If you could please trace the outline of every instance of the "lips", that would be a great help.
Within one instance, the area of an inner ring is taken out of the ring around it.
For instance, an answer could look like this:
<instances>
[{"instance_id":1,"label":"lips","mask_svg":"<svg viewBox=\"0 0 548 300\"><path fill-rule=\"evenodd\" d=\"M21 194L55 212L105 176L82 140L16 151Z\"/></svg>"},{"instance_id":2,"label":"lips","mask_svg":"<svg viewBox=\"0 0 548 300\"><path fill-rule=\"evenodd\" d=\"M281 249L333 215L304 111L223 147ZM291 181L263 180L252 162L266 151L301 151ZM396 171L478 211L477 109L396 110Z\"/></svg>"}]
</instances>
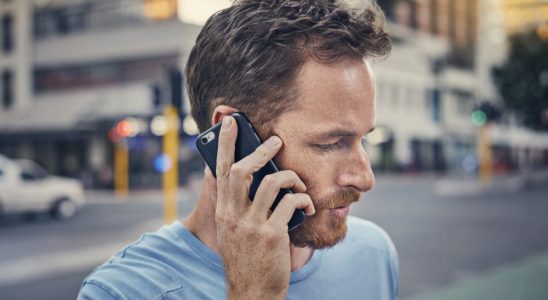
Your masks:
<instances>
[{"instance_id":1,"label":"lips","mask_svg":"<svg viewBox=\"0 0 548 300\"><path fill-rule=\"evenodd\" d=\"M347 206L340 206L329 210L332 215L339 218L345 218L348 214L350 208L348 204Z\"/></svg>"}]
</instances>

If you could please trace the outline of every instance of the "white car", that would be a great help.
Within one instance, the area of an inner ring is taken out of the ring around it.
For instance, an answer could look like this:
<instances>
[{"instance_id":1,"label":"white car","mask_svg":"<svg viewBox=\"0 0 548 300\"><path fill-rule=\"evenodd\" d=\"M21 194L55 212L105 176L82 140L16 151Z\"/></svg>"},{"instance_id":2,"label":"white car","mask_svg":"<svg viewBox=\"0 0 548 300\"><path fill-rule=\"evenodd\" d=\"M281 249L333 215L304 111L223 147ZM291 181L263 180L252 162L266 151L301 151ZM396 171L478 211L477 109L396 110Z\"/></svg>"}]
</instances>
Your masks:
<instances>
[{"instance_id":1,"label":"white car","mask_svg":"<svg viewBox=\"0 0 548 300\"><path fill-rule=\"evenodd\" d=\"M76 212L80 208L84 205L85 199L83 186L81 182L75 179L59 177L50 175L42 168L31 160L12 160L0 155L0 214L47 212L60 219L64 219L72 217Z\"/></svg>"}]
</instances>

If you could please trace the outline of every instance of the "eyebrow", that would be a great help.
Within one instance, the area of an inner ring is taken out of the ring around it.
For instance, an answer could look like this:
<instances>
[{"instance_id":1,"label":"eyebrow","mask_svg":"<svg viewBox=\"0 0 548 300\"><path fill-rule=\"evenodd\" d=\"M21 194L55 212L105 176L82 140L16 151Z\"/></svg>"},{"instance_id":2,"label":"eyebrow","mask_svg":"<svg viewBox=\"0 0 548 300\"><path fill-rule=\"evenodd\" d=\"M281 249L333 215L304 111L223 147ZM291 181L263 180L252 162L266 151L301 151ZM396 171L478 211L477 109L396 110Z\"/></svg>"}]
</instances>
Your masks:
<instances>
[{"instance_id":1,"label":"eyebrow","mask_svg":"<svg viewBox=\"0 0 548 300\"><path fill-rule=\"evenodd\" d=\"M351 131L343 129L335 129L324 133L316 134L318 135L313 135L314 138L321 139L331 138L338 137L354 137L360 135L354 131ZM375 130L375 129L374 125L366 134L370 133Z\"/></svg>"}]
</instances>

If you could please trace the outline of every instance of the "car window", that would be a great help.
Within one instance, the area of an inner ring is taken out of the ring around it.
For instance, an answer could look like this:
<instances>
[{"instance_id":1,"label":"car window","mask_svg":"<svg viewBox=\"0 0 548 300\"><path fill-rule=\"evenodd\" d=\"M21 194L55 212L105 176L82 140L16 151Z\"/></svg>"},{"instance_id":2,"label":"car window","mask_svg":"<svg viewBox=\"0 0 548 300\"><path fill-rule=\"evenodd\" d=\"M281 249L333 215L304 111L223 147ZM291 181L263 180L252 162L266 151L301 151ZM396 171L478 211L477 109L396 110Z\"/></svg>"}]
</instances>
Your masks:
<instances>
[{"instance_id":1,"label":"car window","mask_svg":"<svg viewBox=\"0 0 548 300\"><path fill-rule=\"evenodd\" d=\"M25 164L20 164L21 170L21 174L20 172L21 179L26 180L24 181L37 180L43 179L47 177L48 177L48 173L44 169L37 165L33 163L29 163Z\"/></svg>"},{"instance_id":2,"label":"car window","mask_svg":"<svg viewBox=\"0 0 548 300\"><path fill-rule=\"evenodd\" d=\"M20 176L22 180L26 181L30 181L38 179L34 176L34 175L28 172L22 171L24 172L21 172Z\"/></svg>"}]
</instances>

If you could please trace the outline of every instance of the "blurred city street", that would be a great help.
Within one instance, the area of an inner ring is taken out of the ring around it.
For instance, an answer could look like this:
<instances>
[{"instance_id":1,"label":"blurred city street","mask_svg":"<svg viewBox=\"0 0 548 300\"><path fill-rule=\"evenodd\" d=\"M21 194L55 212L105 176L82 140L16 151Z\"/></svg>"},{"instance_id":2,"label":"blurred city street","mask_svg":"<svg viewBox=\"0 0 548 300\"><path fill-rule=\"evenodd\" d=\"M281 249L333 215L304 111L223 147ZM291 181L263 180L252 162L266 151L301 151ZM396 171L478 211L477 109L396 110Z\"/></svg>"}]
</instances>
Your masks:
<instances>
[{"instance_id":1,"label":"blurred city street","mask_svg":"<svg viewBox=\"0 0 548 300\"><path fill-rule=\"evenodd\" d=\"M221 65L233 59L261 64L276 55L236 57L240 51L223 54L226 43L195 64L213 71L192 82L193 50L208 18L236 1L223 0L0 0L0 299L75 299L84 278L97 266L146 232L154 231L168 220L183 219L194 207L205 164L196 146L197 136L210 124L212 103L228 105L251 116L260 113L246 105L265 99L248 95L245 89L260 90L253 82L267 82L283 93L280 84L302 72L300 64L273 80L258 80L296 57L276 61L251 80L239 82L244 76L220 77L239 69ZM375 80L374 91L355 93L375 101L373 118L358 113L355 124L374 124L372 132L354 139L361 158L376 172L377 185L349 210L352 215L371 220L386 230L396 245L400 262L400 300L547 300L548 293L548 0L377 0L386 20L385 32L391 39L391 53L386 57L365 57ZM359 178L342 173L358 165L346 152L337 163L332 152L325 152L325 162L336 164L340 178ZM283 37L260 35L261 55L281 45L288 33L275 28ZM328 102L332 118L348 121L346 111L335 113L345 98L338 90ZM346 145L343 139L314 142L307 146L316 151L327 146ZM306 36L301 53L308 53L319 36ZM349 1L357 12L376 1ZM324 117L307 126L293 126L320 130ZM307 97L319 108L318 97ZM257 102L266 109L273 103ZM209 65L208 58L222 57ZM336 48L349 46L337 41ZM275 98L283 106L284 96ZM233 97L226 89L234 86ZM218 93L208 98L205 91ZM247 36L234 41L248 42ZM315 80L302 80L305 86Z\"/></svg>"},{"instance_id":2,"label":"blurred city street","mask_svg":"<svg viewBox=\"0 0 548 300\"><path fill-rule=\"evenodd\" d=\"M395 242L400 257L400 300L444 299L546 299L548 292L546 288L548 244L546 233L548 229L548 187L524 187L518 191L494 186L474 195L445 195L438 186L450 180L457 184L458 179L446 179L442 182L435 176L407 177L387 175L378 175L376 188L351 208L351 214L372 220L385 229ZM73 219L61 222L44 217L36 217L31 221L14 218L5 219L0 225L0 287L3 299L74 299L83 279L96 266L124 245L137 239L142 232L153 230L162 224L162 194L156 191L134 192L126 200L116 200L113 195L106 192L88 192L88 203ZM179 196L179 216L187 215L194 202L195 193L182 192ZM492 272L502 270L503 278L493 279ZM506 294L512 291L519 294L512 296ZM508 297L492 297L503 295Z\"/></svg>"}]
</instances>

